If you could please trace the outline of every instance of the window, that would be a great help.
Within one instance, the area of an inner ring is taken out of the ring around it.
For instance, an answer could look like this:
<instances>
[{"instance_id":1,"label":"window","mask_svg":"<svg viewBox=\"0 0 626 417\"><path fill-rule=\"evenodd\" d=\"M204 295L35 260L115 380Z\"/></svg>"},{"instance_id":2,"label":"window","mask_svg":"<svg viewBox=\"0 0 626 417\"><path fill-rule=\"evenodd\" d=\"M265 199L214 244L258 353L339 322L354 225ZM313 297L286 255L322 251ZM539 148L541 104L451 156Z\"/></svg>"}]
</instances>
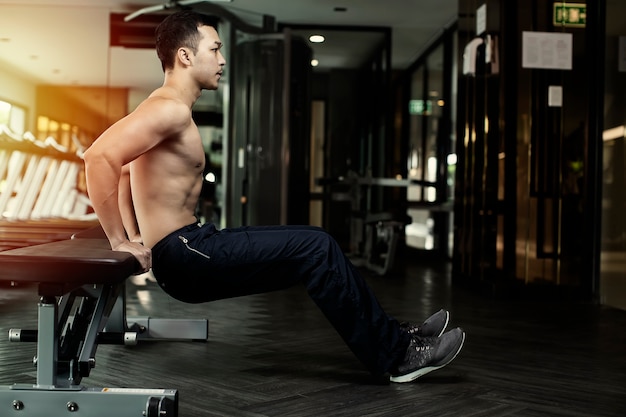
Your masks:
<instances>
[{"instance_id":1,"label":"window","mask_svg":"<svg viewBox=\"0 0 626 417\"><path fill-rule=\"evenodd\" d=\"M6 101L0 100L0 125L6 125L14 133L20 135L24 134L26 126L26 110L25 108Z\"/></svg>"}]
</instances>

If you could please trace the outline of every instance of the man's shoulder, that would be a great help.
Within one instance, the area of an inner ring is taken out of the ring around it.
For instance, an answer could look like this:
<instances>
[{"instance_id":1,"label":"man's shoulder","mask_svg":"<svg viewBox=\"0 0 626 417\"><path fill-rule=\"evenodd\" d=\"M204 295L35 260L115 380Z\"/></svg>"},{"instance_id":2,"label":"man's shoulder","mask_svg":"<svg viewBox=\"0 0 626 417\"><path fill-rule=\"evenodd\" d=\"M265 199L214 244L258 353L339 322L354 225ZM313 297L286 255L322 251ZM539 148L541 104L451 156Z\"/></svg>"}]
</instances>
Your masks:
<instances>
[{"instance_id":1,"label":"man's shoulder","mask_svg":"<svg viewBox=\"0 0 626 417\"><path fill-rule=\"evenodd\" d=\"M133 113L140 117L146 117L148 114L151 119L167 123L182 123L187 124L191 117L191 108L177 98L165 95L155 95L153 94L148 97L137 107Z\"/></svg>"},{"instance_id":2,"label":"man's shoulder","mask_svg":"<svg viewBox=\"0 0 626 417\"><path fill-rule=\"evenodd\" d=\"M151 109L158 108L162 108L169 111L173 110L178 111L189 113L191 111L190 107L177 97L165 94L159 94L157 90L144 100L138 107L138 109L144 107L150 107Z\"/></svg>"}]
</instances>

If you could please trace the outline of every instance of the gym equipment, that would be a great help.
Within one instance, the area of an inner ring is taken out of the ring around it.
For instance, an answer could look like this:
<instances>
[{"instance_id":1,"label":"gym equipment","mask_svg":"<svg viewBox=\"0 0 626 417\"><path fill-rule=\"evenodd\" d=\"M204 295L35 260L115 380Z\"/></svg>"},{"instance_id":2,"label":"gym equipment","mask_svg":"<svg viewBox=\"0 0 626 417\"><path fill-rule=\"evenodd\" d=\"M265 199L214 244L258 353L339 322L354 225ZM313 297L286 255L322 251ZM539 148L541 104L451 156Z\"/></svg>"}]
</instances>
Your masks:
<instances>
[{"instance_id":1,"label":"gym equipment","mask_svg":"<svg viewBox=\"0 0 626 417\"><path fill-rule=\"evenodd\" d=\"M28 132L23 135L16 135L4 125L0 125L0 182L1 186L0 201L0 217L13 221L18 220L56 218L94 220L96 215L87 212L90 202L86 195L78 190L77 179L84 166L81 157L82 149L75 153L60 145L51 136L41 142Z\"/></svg>"},{"instance_id":2,"label":"gym equipment","mask_svg":"<svg viewBox=\"0 0 626 417\"><path fill-rule=\"evenodd\" d=\"M410 223L410 219L395 219L391 212L372 212L371 196L373 187L400 187L405 188L412 185L431 185L423 181L409 179L379 178L370 175L360 176L350 170L347 176L333 179L320 178L317 182L321 185L332 186L340 185L349 186L346 192L331 191L331 198L335 201L348 201L351 206L350 229L350 251L347 255L354 265L365 267L377 274L383 276L389 273L394 265L398 239L401 235L405 226Z\"/></svg>"},{"instance_id":3,"label":"gym equipment","mask_svg":"<svg viewBox=\"0 0 626 417\"><path fill-rule=\"evenodd\" d=\"M208 337L208 324L207 320L138 319L129 327L125 312L125 280L138 271L138 263L130 253L112 251L107 240L98 237L101 231L92 235L76 236L72 239L21 248L0 252L0 282L37 284L39 297L37 330L9 329L9 339L13 341L37 343L37 353L34 361L36 369L36 384L16 384L0 387L0 415L27 417L55 417L76 415L93 417L105 415L120 417L171 417L178 415L178 392L174 389L155 389L108 387L96 388L86 387L80 383L95 366L95 356L98 344L135 344L141 340L183 339L207 341Z\"/></svg>"}]
</instances>

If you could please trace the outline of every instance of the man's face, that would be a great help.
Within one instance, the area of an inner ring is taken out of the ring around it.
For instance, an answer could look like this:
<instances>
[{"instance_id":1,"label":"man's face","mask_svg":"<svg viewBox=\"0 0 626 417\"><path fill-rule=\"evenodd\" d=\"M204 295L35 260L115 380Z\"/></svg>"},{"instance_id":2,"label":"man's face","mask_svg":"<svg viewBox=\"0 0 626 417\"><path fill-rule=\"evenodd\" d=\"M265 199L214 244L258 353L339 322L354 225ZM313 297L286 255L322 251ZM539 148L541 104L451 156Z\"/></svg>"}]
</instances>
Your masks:
<instances>
[{"instance_id":1,"label":"man's face","mask_svg":"<svg viewBox=\"0 0 626 417\"><path fill-rule=\"evenodd\" d=\"M208 26L200 26L198 29L202 37L198 45L197 51L194 58L193 64L195 68L197 79L203 89L214 90L218 88L218 84L223 72L223 68L226 62L221 52L222 43L214 27Z\"/></svg>"}]
</instances>

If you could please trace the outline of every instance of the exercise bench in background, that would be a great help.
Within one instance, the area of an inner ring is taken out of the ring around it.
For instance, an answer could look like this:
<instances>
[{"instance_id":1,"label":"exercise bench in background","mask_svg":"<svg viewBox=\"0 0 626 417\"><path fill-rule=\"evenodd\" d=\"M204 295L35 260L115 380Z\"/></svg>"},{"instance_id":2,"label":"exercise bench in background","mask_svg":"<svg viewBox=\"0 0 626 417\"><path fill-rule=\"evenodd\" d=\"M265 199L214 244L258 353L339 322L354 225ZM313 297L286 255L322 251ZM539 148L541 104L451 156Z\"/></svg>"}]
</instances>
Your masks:
<instances>
[{"instance_id":1,"label":"exercise bench in background","mask_svg":"<svg viewBox=\"0 0 626 417\"><path fill-rule=\"evenodd\" d=\"M204 320L172 320L144 319L130 325L125 312L125 280L140 268L136 260L130 253L112 251L107 240L98 237L97 232L94 238L77 238L0 252L0 282L37 284L39 298L37 330L10 329L8 334L11 341L36 342L36 383L0 386L0 416L55 417L76 415L93 417L107 415L119 417L165 417L178 416L178 393L175 389L123 387L91 388L81 384L83 378L88 377L95 364L95 356L98 344L136 344L139 340L164 339L208 340L208 322Z\"/></svg>"}]
</instances>

